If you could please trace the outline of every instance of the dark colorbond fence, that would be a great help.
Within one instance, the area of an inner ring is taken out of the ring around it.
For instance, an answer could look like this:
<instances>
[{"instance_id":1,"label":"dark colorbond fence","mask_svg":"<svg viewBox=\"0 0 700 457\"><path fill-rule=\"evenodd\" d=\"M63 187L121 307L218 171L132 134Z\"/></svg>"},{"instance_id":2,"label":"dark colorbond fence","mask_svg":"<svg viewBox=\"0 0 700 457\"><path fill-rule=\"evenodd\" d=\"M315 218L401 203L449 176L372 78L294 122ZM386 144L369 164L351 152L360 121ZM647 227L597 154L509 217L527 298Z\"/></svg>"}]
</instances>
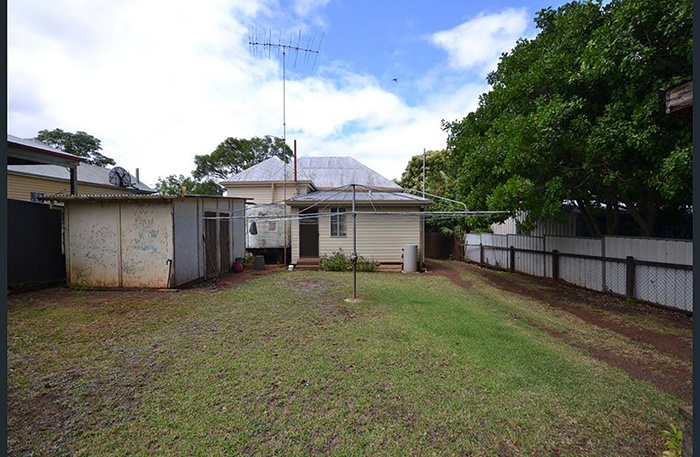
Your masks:
<instances>
[{"instance_id":1,"label":"dark colorbond fence","mask_svg":"<svg viewBox=\"0 0 700 457\"><path fill-rule=\"evenodd\" d=\"M46 284L60 283L65 281L65 257L62 251L61 211L52 209L48 204L15 200L8 199L7 241L8 245L8 289L15 289Z\"/></svg>"}]
</instances>

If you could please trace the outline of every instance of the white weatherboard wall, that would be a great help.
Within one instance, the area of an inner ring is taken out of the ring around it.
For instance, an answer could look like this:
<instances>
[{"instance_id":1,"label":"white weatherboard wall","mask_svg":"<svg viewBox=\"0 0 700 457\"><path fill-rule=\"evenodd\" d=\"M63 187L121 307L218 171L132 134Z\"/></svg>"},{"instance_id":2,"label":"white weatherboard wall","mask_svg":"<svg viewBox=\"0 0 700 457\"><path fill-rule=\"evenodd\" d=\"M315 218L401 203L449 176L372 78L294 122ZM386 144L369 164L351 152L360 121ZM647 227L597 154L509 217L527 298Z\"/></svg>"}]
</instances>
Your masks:
<instances>
[{"instance_id":1,"label":"white weatherboard wall","mask_svg":"<svg viewBox=\"0 0 700 457\"><path fill-rule=\"evenodd\" d=\"M357 254L366 258L381 263L402 263L403 248L407 244L417 244L419 248L419 258L422 258L422 238L421 229L422 225L420 217L397 214L357 214ZM352 253L353 245L353 218L351 208L347 208L346 218L347 236L341 237L330 237L330 208L325 208L319 211L319 255L330 254L341 249L348 255ZM296 263L299 258L299 221L294 221L292 225L292 262ZM377 207L377 212L416 212L419 208L405 207ZM365 212L374 211L371 207L359 206L357 212ZM292 208L292 215L295 216L299 213L297 208Z\"/></svg>"},{"instance_id":2,"label":"white weatherboard wall","mask_svg":"<svg viewBox=\"0 0 700 457\"><path fill-rule=\"evenodd\" d=\"M416 244L420 247L422 246L420 234L421 221L419 217L412 216L377 214L357 214L357 254L366 258L382 263L401 263L403 250L405 244ZM352 253L353 243L353 221L351 209L347 210L347 237L330 237L330 208L320 211L319 224L319 255L329 254L341 248L348 254ZM381 207L377 211L386 212L395 212L406 211L406 208L393 208ZM368 211L369 208L358 208L357 211Z\"/></svg>"}]
</instances>

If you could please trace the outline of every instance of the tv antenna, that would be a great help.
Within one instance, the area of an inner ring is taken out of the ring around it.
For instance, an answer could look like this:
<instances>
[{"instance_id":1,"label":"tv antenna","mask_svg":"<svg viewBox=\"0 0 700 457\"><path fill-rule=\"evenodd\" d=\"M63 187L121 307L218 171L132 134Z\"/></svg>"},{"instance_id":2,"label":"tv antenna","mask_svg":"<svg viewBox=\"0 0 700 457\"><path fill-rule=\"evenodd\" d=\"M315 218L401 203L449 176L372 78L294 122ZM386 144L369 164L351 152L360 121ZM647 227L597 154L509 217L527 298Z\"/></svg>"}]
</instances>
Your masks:
<instances>
[{"instance_id":1,"label":"tv antenna","mask_svg":"<svg viewBox=\"0 0 700 457\"><path fill-rule=\"evenodd\" d=\"M312 72L315 67L316 61L324 35L324 33L316 46L314 37L309 38L304 46L302 46L302 40L301 29L296 37L291 33L287 44L283 43L281 30L277 40L273 42L271 29L264 33L262 41L258 37L257 29L249 29L249 44L251 56L256 57L264 57L266 53L268 60L272 55L274 49L277 53L277 55L282 57L283 81L282 106L283 110L283 142L286 148L286 62L288 55L294 54L294 60L293 67L296 68L299 56L299 52L303 54L303 63L307 64L311 56L313 56ZM284 210L285 214L284 225L284 259L285 267L287 264L287 206L285 202ZM286 203L287 177L287 155L285 149L283 152L284 167L283 172L284 183L283 198Z\"/></svg>"},{"instance_id":2,"label":"tv antenna","mask_svg":"<svg viewBox=\"0 0 700 457\"><path fill-rule=\"evenodd\" d=\"M282 33L280 32L277 40L273 41L271 29L264 33L262 41L259 39L257 30L251 29L249 32L249 46L252 57L265 57L270 58L275 50L278 56L282 56L283 82L283 138L286 145L286 65L287 57L294 53L294 61L293 66L295 69L299 58L299 54L303 53L303 63L307 65L312 55L313 57L312 72L315 67L316 61L324 35L322 34L317 46L315 43L315 36L306 40L306 46L302 46L302 35L300 30L296 37L292 34L289 39L288 44L283 43L282 38Z\"/></svg>"}]
</instances>

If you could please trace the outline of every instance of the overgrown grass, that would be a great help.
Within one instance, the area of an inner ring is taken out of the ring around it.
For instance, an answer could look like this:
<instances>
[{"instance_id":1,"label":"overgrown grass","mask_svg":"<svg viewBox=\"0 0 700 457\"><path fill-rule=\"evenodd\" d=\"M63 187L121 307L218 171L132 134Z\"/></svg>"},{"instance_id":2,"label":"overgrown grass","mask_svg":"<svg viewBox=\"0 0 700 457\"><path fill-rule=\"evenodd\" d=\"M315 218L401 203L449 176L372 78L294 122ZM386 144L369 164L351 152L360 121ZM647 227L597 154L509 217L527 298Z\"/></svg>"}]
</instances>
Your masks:
<instances>
[{"instance_id":1,"label":"overgrown grass","mask_svg":"<svg viewBox=\"0 0 700 457\"><path fill-rule=\"evenodd\" d=\"M351 294L349 273L297 272L265 276L236 289L214 293L204 290L182 291L176 294L69 291L13 299L8 315L8 352L9 446L14 455L70 454L75 455L282 455L659 455L663 449L662 429L675 418L680 400L582 353L513 316L524 309L512 297L481 285L469 290L459 289L444 278L427 275L359 274L359 303L344 302ZM565 331L577 331L595 338L584 323L536 304L527 308L528 318L551 320Z\"/></svg>"}]
</instances>

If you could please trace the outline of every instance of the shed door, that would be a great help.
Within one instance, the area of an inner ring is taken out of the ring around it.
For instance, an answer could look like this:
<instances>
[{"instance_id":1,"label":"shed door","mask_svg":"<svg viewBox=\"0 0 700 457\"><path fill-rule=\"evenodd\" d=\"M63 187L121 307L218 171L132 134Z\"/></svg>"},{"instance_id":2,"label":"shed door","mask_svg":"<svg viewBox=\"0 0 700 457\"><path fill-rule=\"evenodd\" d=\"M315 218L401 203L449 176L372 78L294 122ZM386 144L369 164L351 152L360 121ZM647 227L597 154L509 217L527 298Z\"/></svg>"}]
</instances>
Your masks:
<instances>
[{"instance_id":1,"label":"shed door","mask_svg":"<svg viewBox=\"0 0 700 457\"><path fill-rule=\"evenodd\" d=\"M226 272L230 270L232 264L230 254L231 250L230 235L230 221L228 213L219 213L219 230L220 272Z\"/></svg>"},{"instance_id":2,"label":"shed door","mask_svg":"<svg viewBox=\"0 0 700 457\"><path fill-rule=\"evenodd\" d=\"M208 279L214 276L218 273L217 264L217 233L217 218L216 220L217 213L207 211L204 213L205 219L205 240L204 238L205 246L205 279Z\"/></svg>"},{"instance_id":3,"label":"shed door","mask_svg":"<svg viewBox=\"0 0 700 457\"><path fill-rule=\"evenodd\" d=\"M304 210L301 213L303 217L299 219L299 253L300 257L311 257L315 258L319 256L319 238L318 213L310 211Z\"/></svg>"}]
</instances>

